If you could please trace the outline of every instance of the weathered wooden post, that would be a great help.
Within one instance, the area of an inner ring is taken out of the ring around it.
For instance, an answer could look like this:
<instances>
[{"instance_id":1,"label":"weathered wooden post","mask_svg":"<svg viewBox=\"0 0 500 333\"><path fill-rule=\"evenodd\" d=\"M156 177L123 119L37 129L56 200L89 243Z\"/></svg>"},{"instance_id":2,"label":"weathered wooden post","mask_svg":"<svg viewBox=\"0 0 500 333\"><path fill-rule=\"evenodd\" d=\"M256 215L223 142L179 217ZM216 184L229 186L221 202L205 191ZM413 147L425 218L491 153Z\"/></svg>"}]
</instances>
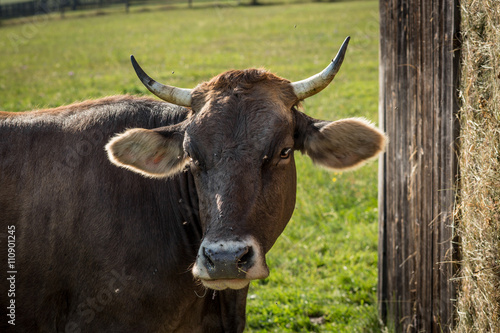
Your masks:
<instances>
[{"instance_id":1,"label":"weathered wooden post","mask_svg":"<svg viewBox=\"0 0 500 333\"><path fill-rule=\"evenodd\" d=\"M390 142L380 167L379 196L380 225L379 232L379 309L382 319L397 332L448 332L453 322L455 287L451 279L456 269L453 263L455 256L453 215L457 169L456 146L458 134L457 109L457 98L459 66L459 47L458 38L460 13L459 0L380 0L380 123L388 135Z\"/></svg>"}]
</instances>

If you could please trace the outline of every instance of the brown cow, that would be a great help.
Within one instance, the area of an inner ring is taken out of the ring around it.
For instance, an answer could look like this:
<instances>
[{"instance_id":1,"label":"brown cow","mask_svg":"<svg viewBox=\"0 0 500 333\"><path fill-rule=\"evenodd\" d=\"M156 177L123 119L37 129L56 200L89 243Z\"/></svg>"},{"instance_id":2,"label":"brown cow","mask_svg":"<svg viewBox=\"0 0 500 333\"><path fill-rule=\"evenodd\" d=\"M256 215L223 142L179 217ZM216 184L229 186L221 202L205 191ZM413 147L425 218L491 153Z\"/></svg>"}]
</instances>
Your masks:
<instances>
[{"instance_id":1,"label":"brown cow","mask_svg":"<svg viewBox=\"0 0 500 333\"><path fill-rule=\"evenodd\" d=\"M2 242L3 259L15 252L5 290L13 287L14 297L3 291L0 297L3 316L0 328L26 332L240 332L244 330L246 297L250 280L266 278L269 274L265 256L289 221L295 205L296 183L294 151L299 150L318 164L333 169L351 168L379 154L385 146L385 135L361 118L330 122L313 119L296 109L299 102L325 88L339 70L347 45L347 39L334 61L322 72L306 80L292 83L263 70L254 69L225 72L191 90L162 85L148 77L133 59L134 66L143 83L155 94L169 103L143 98L115 97L43 111L0 115L0 228L9 231L10 243Z\"/></svg>"}]
</instances>

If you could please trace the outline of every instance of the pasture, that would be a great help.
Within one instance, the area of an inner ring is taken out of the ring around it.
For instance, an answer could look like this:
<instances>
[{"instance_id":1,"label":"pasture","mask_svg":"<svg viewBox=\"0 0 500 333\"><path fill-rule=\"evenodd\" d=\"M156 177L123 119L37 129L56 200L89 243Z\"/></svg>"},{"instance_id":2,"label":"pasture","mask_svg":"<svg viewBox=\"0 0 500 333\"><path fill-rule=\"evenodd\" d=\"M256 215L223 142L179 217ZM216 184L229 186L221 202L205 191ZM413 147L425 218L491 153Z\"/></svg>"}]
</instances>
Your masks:
<instances>
[{"instance_id":1,"label":"pasture","mask_svg":"<svg viewBox=\"0 0 500 333\"><path fill-rule=\"evenodd\" d=\"M52 107L87 99L119 94L149 94L136 77L129 60L130 54L134 54L145 70L160 82L181 87L191 88L221 72L233 68L264 67L292 81L300 80L318 72L327 65L346 36L350 35L352 39L342 68L333 83L321 93L307 100L304 106L306 113L317 118L333 120L346 117L364 117L376 122L378 106L378 1L354 1L326 3L284 3L253 7L240 7L224 2L224 6L167 9L158 6L133 8L129 14L118 12L86 12L85 17L41 16L25 19L23 24L11 24L7 21L0 29L0 47L2 54L0 65L0 110L19 111ZM309 159L297 154L298 191L295 213L287 228L267 256L271 273L267 279L252 283L247 306L247 332L373 332L379 330L376 303L377 267L377 163L373 162L353 172L332 173L313 166Z\"/></svg>"}]
</instances>

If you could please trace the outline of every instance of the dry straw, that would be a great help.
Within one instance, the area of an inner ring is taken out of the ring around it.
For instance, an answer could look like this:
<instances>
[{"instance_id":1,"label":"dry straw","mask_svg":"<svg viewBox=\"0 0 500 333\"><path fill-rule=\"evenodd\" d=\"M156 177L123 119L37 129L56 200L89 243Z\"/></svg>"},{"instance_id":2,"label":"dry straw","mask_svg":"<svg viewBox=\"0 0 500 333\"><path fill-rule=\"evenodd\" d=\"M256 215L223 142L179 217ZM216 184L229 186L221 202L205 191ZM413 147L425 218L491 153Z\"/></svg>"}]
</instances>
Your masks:
<instances>
[{"instance_id":1,"label":"dry straw","mask_svg":"<svg viewBox=\"0 0 500 333\"><path fill-rule=\"evenodd\" d=\"M457 321L454 332L500 332L500 0L462 0L461 4L462 8L462 32L463 36L461 98L461 149L460 159L461 189L457 209L459 220L459 232L462 262L459 274L459 289L457 305Z\"/></svg>"}]
</instances>

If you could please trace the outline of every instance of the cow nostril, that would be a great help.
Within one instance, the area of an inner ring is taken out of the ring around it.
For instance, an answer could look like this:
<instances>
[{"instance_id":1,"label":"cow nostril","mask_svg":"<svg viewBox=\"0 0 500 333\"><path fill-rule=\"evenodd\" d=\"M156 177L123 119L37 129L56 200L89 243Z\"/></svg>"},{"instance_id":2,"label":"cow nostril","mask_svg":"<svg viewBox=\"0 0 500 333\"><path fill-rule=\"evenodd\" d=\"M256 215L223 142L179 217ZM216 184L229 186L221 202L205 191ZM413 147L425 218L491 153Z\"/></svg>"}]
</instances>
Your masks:
<instances>
[{"instance_id":1,"label":"cow nostril","mask_svg":"<svg viewBox=\"0 0 500 333\"><path fill-rule=\"evenodd\" d=\"M243 270L252 266L252 264L251 262L254 255L254 251L253 251L252 247L247 247L245 252L242 255L237 262L238 268L241 270Z\"/></svg>"},{"instance_id":2,"label":"cow nostril","mask_svg":"<svg viewBox=\"0 0 500 333\"><path fill-rule=\"evenodd\" d=\"M203 248L203 254L206 260L205 262L208 269L209 268L214 268L215 266L215 264L211 257L212 254L210 250L206 248Z\"/></svg>"}]
</instances>

